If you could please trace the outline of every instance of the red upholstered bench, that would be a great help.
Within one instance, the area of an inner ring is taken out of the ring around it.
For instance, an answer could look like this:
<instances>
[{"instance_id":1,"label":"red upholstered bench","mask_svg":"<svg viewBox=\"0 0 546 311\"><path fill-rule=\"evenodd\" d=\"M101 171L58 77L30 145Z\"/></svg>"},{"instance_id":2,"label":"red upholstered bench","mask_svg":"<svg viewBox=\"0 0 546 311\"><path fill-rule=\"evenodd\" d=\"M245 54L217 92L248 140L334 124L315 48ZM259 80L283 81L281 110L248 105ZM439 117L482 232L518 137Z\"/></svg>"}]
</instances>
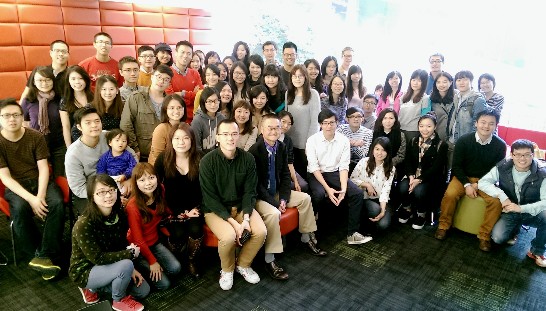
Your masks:
<instances>
[{"instance_id":1,"label":"red upholstered bench","mask_svg":"<svg viewBox=\"0 0 546 311\"><path fill-rule=\"evenodd\" d=\"M297 208L287 208L286 212L281 215L280 223L281 235L285 235L289 233L297 228L299 223L299 219L298 212ZM210 247L218 247L218 239L206 224L204 226L204 245Z\"/></svg>"}]
</instances>

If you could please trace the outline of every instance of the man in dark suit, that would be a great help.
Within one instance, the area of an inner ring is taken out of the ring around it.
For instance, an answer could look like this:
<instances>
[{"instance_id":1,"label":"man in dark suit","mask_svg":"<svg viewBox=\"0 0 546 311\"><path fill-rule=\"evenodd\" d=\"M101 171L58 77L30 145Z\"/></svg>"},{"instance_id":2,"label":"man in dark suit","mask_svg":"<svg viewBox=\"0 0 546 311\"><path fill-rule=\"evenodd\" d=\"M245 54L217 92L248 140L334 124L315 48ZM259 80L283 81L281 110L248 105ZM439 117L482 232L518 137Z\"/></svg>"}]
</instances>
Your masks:
<instances>
[{"instance_id":1,"label":"man in dark suit","mask_svg":"<svg viewBox=\"0 0 546 311\"><path fill-rule=\"evenodd\" d=\"M317 228L310 196L304 192L291 191L291 182L286 147L282 142L278 141L281 131L281 122L275 114L267 114L262 117L261 128L262 135L258 138L256 143L248 151L255 157L258 178L256 210L262 217L266 225L268 234L265 243L265 253L266 269L274 279L284 280L288 279L288 274L275 261L274 253L282 253L283 249L279 224L280 216L288 208L294 207L298 209L299 217L299 230L302 235L300 240L306 244L314 255L325 256L327 253L317 247L314 233Z\"/></svg>"}]
</instances>

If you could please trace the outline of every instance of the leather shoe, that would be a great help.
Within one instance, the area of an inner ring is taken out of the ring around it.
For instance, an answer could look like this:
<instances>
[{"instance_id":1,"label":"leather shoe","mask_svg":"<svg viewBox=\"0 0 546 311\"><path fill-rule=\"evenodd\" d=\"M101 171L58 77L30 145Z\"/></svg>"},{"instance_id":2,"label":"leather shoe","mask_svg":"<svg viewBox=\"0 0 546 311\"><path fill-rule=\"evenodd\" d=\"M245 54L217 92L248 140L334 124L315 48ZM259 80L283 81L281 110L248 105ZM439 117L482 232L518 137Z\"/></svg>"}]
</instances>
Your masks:
<instances>
[{"instance_id":1,"label":"leather shoe","mask_svg":"<svg viewBox=\"0 0 546 311\"><path fill-rule=\"evenodd\" d=\"M327 252L318 248L318 246L311 240L310 240L306 243L310 250L313 255L318 256L326 256L327 254Z\"/></svg>"},{"instance_id":2,"label":"leather shoe","mask_svg":"<svg viewBox=\"0 0 546 311\"><path fill-rule=\"evenodd\" d=\"M446 237L447 231L446 229L442 229L438 228L435 234L435 238L439 240L444 240Z\"/></svg>"},{"instance_id":3,"label":"leather shoe","mask_svg":"<svg viewBox=\"0 0 546 311\"><path fill-rule=\"evenodd\" d=\"M491 242L488 240L479 239L479 246L480 250L484 251L485 252L490 252L491 250Z\"/></svg>"},{"instance_id":4,"label":"leather shoe","mask_svg":"<svg viewBox=\"0 0 546 311\"><path fill-rule=\"evenodd\" d=\"M267 271L273 279L280 280L287 280L289 277L282 267L278 266L275 261L270 262L272 263L267 263L266 262L265 267Z\"/></svg>"}]
</instances>

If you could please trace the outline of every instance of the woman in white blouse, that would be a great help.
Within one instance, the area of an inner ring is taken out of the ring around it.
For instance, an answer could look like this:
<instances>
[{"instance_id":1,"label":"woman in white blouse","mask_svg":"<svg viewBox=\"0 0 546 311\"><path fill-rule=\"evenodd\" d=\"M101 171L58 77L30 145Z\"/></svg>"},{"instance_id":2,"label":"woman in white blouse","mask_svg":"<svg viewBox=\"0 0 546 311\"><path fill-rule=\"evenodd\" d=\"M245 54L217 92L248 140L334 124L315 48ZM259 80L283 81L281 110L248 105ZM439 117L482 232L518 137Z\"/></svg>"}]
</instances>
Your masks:
<instances>
[{"instance_id":1,"label":"woman in white blouse","mask_svg":"<svg viewBox=\"0 0 546 311\"><path fill-rule=\"evenodd\" d=\"M370 221L376 223L376 227L380 230L385 230L390 226L391 218L391 210L388 204L395 168L392 163L391 154L391 145L389 139L385 137L380 137L372 142L370 156L362 159L359 162L353 171L350 178L353 183L363 189L364 195L364 206L367 211Z\"/></svg>"}]
</instances>

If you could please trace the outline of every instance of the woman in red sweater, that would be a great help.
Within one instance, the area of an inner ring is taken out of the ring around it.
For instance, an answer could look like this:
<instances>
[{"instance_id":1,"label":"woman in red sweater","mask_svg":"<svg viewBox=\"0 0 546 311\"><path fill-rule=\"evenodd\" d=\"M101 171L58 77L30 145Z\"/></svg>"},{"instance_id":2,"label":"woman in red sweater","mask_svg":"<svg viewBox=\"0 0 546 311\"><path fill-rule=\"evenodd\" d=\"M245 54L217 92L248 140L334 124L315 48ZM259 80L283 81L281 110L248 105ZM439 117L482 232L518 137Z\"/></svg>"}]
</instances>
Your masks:
<instances>
[{"instance_id":1,"label":"woman in red sweater","mask_svg":"<svg viewBox=\"0 0 546 311\"><path fill-rule=\"evenodd\" d=\"M140 255L135 261L135 263L143 273L154 284L156 288L161 290L169 288L170 282L167 275L174 275L180 272L181 268L181 264L176 258L159 240L159 224L162 219L168 217L171 213L164 201L164 194L162 188L158 186L158 181L154 167L150 163L139 162L133 170L132 179L134 194L127 204L126 211L128 218L129 225L128 240L140 247Z\"/></svg>"}]
</instances>

